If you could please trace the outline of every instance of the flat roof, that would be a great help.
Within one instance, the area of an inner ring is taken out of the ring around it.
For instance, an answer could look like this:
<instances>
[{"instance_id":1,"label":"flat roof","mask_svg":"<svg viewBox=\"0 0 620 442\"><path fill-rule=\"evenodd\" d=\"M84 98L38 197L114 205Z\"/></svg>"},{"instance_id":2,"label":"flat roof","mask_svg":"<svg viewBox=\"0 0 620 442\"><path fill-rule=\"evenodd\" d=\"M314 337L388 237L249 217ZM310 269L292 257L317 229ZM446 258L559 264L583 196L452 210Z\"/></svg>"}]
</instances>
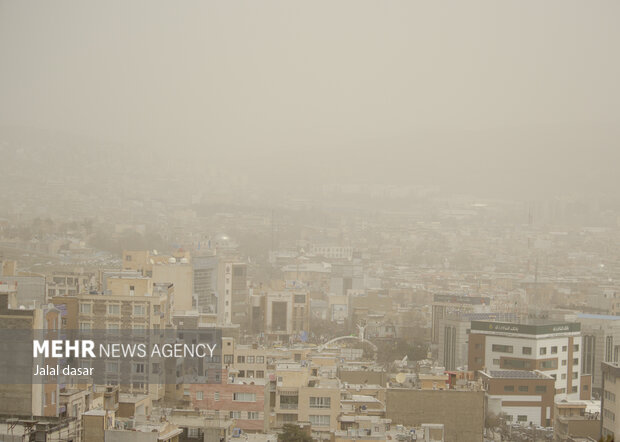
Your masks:
<instances>
[{"instance_id":1,"label":"flat roof","mask_svg":"<svg viewBox=\"0 0 620 442\"><path fill-rule=\"evenodd\" d=\"M537 371L513 370L493 370L485 374L492 378L503 379L554 379L549 376Z\"/></svg>"},{"instance_id":2,"label":"flat roof","mask_svg":"<svg viewBox=\"0 0 620 442\"><path fill-rule=\"evenodd\" d=\"M559 333L579 332L581 329L581 324L577 322L542 320L529 320L517 323L492 321L472 321L471 326L472 331L488 332L492 333L496 332L503 333L517 334L540 335Z\"/></svg>"}]
</instances>

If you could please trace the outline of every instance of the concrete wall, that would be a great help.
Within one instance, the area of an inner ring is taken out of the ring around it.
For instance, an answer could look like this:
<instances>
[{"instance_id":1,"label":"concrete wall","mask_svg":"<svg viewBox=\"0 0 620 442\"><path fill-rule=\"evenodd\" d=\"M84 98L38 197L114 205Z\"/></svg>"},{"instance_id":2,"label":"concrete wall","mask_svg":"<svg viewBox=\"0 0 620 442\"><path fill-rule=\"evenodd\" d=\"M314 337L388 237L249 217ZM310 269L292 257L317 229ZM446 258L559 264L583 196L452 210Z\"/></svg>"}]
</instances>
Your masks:
<instances>
[{"instance_id":1,"label":"concrete wall","mask_svg":"<svg viewBox=\"0 0 620 442\"><path fill-rule=\"evenodd\" d=\"M386 417L392 420L393 425L400 424L410 426L418 426L424 423L432 423L445 424L445 442L483 442L483 434L485 410L485 391L434 390L388 389L386 393L386 406L387 410Z\"/></svg>"}]
</instances>

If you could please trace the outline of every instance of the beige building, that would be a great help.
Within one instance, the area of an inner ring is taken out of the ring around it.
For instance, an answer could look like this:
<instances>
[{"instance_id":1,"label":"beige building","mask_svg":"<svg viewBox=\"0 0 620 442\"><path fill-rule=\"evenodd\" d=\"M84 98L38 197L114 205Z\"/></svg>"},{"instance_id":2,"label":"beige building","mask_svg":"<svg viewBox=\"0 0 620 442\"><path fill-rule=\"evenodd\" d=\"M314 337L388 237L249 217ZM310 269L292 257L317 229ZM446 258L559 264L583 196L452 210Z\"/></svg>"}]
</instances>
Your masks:
<instances>
[{"instance_id":1,"label":"beige building","mask_svg":"<svg viewBox=\"0 0 620 442\"><path fill-rule=\"evenodd\" d=\"M77 297L78 307L78 329L83 332L104 331L111 334L130 329L137 333L146 333L150 330L167 329L172 328L172 316L174 297L174 286L170 284L154 284L150 278L131 276L116 276L108 278L106 294L82 294ZM118 385L121 380L121 373L130 373L129 382L121 384L121 390L126 393L147 394L154 400L164 398L166 383L163 361L152 357L148 362L136 363L128 360L112 361L105 361L105 367L100 367L98 371L104 371L107 385ZM104 363L95 359L94 363Z\"/></svg>"},{"instance_id":2,"label":"beige building","mask_svg":"<svg viewBox=\"0 0 620 442\"><path fill-rule=\"evenodd\" d=\"M569 441L578 438L590 438L594 440L598 440L600 435L600 402L591 400L583 401L574 401L560 400L555 402L554 407L554 421L553 425L554 435L554 442L560 442Z\"/></svg>"},{"instance_id":3,"label":"beige building","mask_svg":"<svg viewBox=\"0 0 620 442\"><path fill-rule=\"evenodd\" d=\"M601 437L620 435L620 366L618 363L602 362L602 384L601 411Z\"/></svg>"},{"instance_id":4,"label":"beige building","mask_svg":"<svg viewBox=\"0 0 620 442\"><path fill-rule=\"evenodd\" d=\"M295 290L287 291L269 292L265 294L265 312L264 316L265 322L264 331L271 339L286 342L290 336L309 331L309 297L307 292Z\"/></svg>"},{"instance_id":5,"label":"beige building","mask_svg":"<svg viewBox=\"0 0 620 442\"><path fill-rule=\"evenodd\" d=\"M341 387L338 378L312 376L312 370L307 364L303 365L298 363L279 363L276 367L276 386L274 410L275 416L274 427L281 427L285 424L309 423L312 429L313 437L320 439L329 438L329 433L335 431L338 427L338 418L341 406L340 401Z\"/></svg>"},{"instance_id":6,"label":"beige building","mask_svg":"<svg viewBox=\"0 0 620 442\"><path fill-rule=\"evenodd\" d=\"M445 425L445 442L456 442L461 441L482 442L485 416L485 393L482 389L462 390L422 390L403 388L388 388L386 394L387 418L392 420L394 425L417 426L430 422Z\"/></svg>"},{"instance_id":7,"label":"beige building","mask_svg":"<svg viewBox=\"0 0 620 442\"><path fill-rule=\"evenodd\" d=\"M181 250L171 255L161 255L145 251L123 251L123 271L133 271L140 272L143 276L151 278L153 283L172 283L175 287L175 304L177 310L192 310L194 305L193 299L194 291L193 287L194 279L193 268L190 261L191 259L189 253Z\"/></svg>"}]
</instances>

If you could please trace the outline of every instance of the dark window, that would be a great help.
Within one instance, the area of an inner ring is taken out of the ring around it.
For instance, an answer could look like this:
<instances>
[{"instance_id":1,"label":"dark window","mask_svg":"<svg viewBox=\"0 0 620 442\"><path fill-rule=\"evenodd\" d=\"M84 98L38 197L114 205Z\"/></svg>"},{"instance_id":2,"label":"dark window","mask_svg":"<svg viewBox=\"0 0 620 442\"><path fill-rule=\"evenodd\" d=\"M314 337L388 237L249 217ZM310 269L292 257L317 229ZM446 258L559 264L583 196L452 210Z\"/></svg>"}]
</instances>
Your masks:
<instances>
[{"instance_id":1,"label":"dark window","mask_svg":"<svg viewBox=\"0 0 620 442\"><path fill-rule=\"evenodd\" d=\"M493 344L492 347L492 351L497 352L509 353L513 353L513 346L496 344Z\"/></svg>"},{"instance_id":2,"label":"dark window","mask_svg":"<svg viewBox=\"0 0 620 442\"><path fill-rule=\"evenodd\" d=\"M504 391L509 392L513 392L514 390L514 385L505 385L504 387Z\"/></svg>"}]
</instances>

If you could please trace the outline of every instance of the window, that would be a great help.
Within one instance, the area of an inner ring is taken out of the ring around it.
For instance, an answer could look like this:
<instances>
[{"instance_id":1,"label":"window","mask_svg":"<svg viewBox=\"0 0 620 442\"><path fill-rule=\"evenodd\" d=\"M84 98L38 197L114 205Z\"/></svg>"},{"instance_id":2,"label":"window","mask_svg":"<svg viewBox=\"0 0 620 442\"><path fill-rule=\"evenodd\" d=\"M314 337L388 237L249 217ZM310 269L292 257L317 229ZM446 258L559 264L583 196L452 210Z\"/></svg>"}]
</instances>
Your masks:
<instances>
[{"instance_id":1,"label":"window","mask_svg":"<svg viewBox=\"0 0 620 442\"><path fill-rule=\"evenodd\" d=\"M129 287L129 294L130 296L134 296L135 292L135 286L131 285Z\"/></svg>"},{"instance_id":2,"label":"window","mask_svg":"<svg viewBox=\"0 0 620 442\"><path fill-rule=\"evenodd\" d=\"M530 347L523 347L522 350L522 354L527 355L531 355L532 353L532 348Z\"/></svg>"},{"instance_id":3,"label":"window","mask_svg":"<svg viewBox=\"0 0 620 442\"><path fill-rule=\"evenodd\" d=\"M191 438L199 438L200 436L200 432L199 428L189 428L187 429L188 433L188 437Z\"/></svg>"},{"instance_id":4,"label":"window","mask_svg":"<svg viewBox=\"0 0 620 442\"><path fill-rule=\"evenodd\" d=\"M83 314L91 314L92 312L92 304L90 303L80 303L80 313Z\"/></svg>"},{"instance_id":5,"label":"window","mask_svg":"<svg viewBox=\"0 0 620 442\"><path fill-rule=\"evenodd\" d=\"M145 314L145 310L144 305L140 304L134 304L133 310L133 314L136 316L144 316Z\"/></svg>"},{"instance_id":6,"label":"window","mask_svg":"<svg viewBox=\"0 0 620 442\"><path fill-rule=\"evenodd\" d=\"M201 391L197 391L196 394L196 400L201 401L203 400L203 392Z\"/></svg>"},{"instance_id":7,"label":"window","mask_svg":"<svg viewBox=\"0 0 620 442\"><path fill-rule=\"evenodd\" d=\"M90 331L92 330L92 326L90 322L80 322L80 331Z\"/></svg>"},{"instance_id":8,"label":"window","mask_svg":"<svg viewBox=\"0 0 620 442\"><path fill-rule=\"evenodd\" d=\"M145 370L145 366L144 363L134 363L133 366L135 375L136 374L143 374Z\"/></svg>"},{"instance_id":9,"label":"window","mask_svg":"<svg viewBox=\"0 0 620 442\"><path fill-rule=\"evenodd\" d=\"M567 376L566 373L562 373L561 375L561 379L564 380L568 377Z\"/></svg>"},{"instance_id":10,"label":"window","mask_svg":"<svg viewBox=\"0 0 620 442\"><path fill-rule=\"evenodd\" d=\"M557 360L553 359L554 360L549 360L541 361L540 364L540 369L553 369L557 368Z\"/></svg>"},{"instance_id":11,"label":"window","mask_svg":"<svg viewBox=\"0 0 620 442\"><path fill-rule=\"evenodd\" d=\"M249 411L248 414L248 419L251 420L259 420L259 413L257 412L253 412Z\"/></svg>"},{"instance_id":12,"label":"window","mask_svg":"<svg viewBox=\"0 0 620 442\"><path fill-rule=\"evenodd\" d=\"M533 361L524 359L503 359L501 368L506 369L513 369L518 370L531 369Z\"/></svg>"},{"instance_id":13,"label":"window","mask_svg":"<svg viewBox=\"0 0 620 442\"><path fill-rule=\"evenodd\" d=\"M329 426L330 424L330 416L328 415L309 415L309 420L312 425L321 426Z\"/></svg>"},{"instance_id":14,"label":"window","mask_svg":"<svg viewBox=\"0 0 620 442\"><path fill-rule=\"evenodd\" d=\"M573 379L578 379L579 375L578 372L573 372Z\"/></svg>"},{"instance_id":15,"label":"window","mask_svg":"<svg viewBox=\"0 0 620 442\"><path fill-rule=\"evenodd\" d=\"M496 344L493 344L492 347L492 351L496 352L509 353L513 353L513 346Z\"/></svg>"},{"instance_id":16,"label":"window","mask_svg":"<svg viewBox=\"0 0 620 442\"><path fill-rule=\"evenodd\" d=\"M110 332L118 332L120 329L120 324L118 323L107 323L106 325L106 329Z\"/></svg>"},{"instance_id":17,"label":"window","mask_svg":"<svg viewBox=\"0 0 620 442\"><path fill-rule=\"evenodd\" d=\"M143 335L146 333L146 329L145 325L139 324L134 324L132 328L134 333L134 335Z\"/></svg>"},{"instance_id":18,"label":"window","mask_svg":"<svg viewBox=\"0 0 620 442\"><path fill-rule=\"evenodd\" d=\"M552 346L551 349L551 354L557 354L558 350L558 347L556 346Z\"/></svg>"},{"instance_id":19,"label":"window","mask_svg":"<svg viewBox=\"0 0 620 442\"><path fill-rule=\"evenodd\" d=\"M246 359L246 363L251 364L255 363L254 362L254 358L255 360L254 356L247 356Z\"/></svg>"},{"instance_id":20,"label":"window","mask_svg":"<svg viewBox=\"0 0 620 442\"><path fill-rule=\"evenodd\" d=\"M579 344L575 344L573 347L573 352L579 352Z\"/></svg>"},{"instance_id":21,"label":"window","mask_svg":"<svg viewBox=\"0 0 620 442\"><path fill-rule=\"evenodd\" d=\"M547 391L546 386L543 386L539 385L535 387L535 391L538 393L545 393Z\"/></svg>"},{"instance_id":22,"label":"window","mask_svg":"<svg viewBox=\"0 0 620 442\"><path fill-rule=\"evenodd\" d=\"M513 392L514 390L514 385L505 385L504 387L504 391L509 392Z\"/></svg>"},{"instance_id":23,"label":"window","mask_svg":"<svg viewBox=\"0 0 620 442\"><path fill-rule=\"evenodd\" d=\"M118 361L107 361L105 364L105 368L106 372L114 373L118 373L119 371L119 365Z\"/></svg>"},{"instance_id":24,"label":"window","mask_svg":"<svg viewBox=\"0 0 620 442\"><path fill-rule=\"evenodd\" d=\"M499 366L500 364L500 359L493 359L493 365Z\"/></svg>"},{"instance_id":25,"label":"window","mask_svg":"<svg viewBox=\"0 0 620 442\"><path fill-rule=\"evenodd\" d=\"M567 350L567 346L562 346L562 352L566 352Z\"/></svg>"},{"instance_id":26,"label":"window","mask_svg":"<svg viewBox=\"0 0 620 442\"><path fill-rule=\"evenodd\" d=\"M252 370L248 370L246 373L246 377L250 378L254 378L254 371Z\"/></svg>"},{"instance_id":27,"label":"window","mask_svg":"<svg viewBox=\"0 0 620 442\"><path fill-rule=\"evenodd\" d=\"M245 402L256 402L256 394L254 393L234 393L233 395L233 399L234 401Z\"/></svg>"},{"instance_id":28,"label":"window","mask_svg":"<svg viewBox=\"0 0 620 442\"><path fill-rule=\"evenodd\" d=\"M224 364L232 364L233 362L233 355L227 354L229 355L224 355L224 361L223 359Z\"/></svg>"},{"instance_id":29,"label":"window","mask_svg":"<svg viewBox=\"0 0 620 442\"><path fill-rule=\"evenodd\" d=\"M239 377L243 378L246 377L245 370L239 370L238 374L238 378Z\"/></svg>"},{"instance_id":30,"label":"window","mask_svg":"<svg viewBox=\"0 0 620 442\"><path fill-rule=\"evenodd\" d=\"M573 386L571 390L572 393L577 393L578 391L578 386Z\"/></svg>"},{"instance_id":31,"label":"window","mask_svg":"<svg viewBox=\"0 0 620 442\"><path fill-rule=\"evenodd\" d=\"M529 389L528 386L522 386L524 385L520 386L519 385L518 390L520 392L528 392Z\"/></svg>"},{"instance_id":32,"label":"window","mask_svg":"<svg viewBox=\"0 0 620 442\"><path fill-rule=\"evenodd\" d=\"M312 408L330 408L331 404L331 398L329 397L310 397L309 400L309 407Z\"/></svg>"},{"instance_id":33,"label":"window","mask_svg":"<svg viewBox=\"0 0 620 442\"><path fill-rule=\"evenodd\" d=\"M547 354L547 350L546 347L541 347L539 350L539 354L541 355L545 355Z\"/></svg>"},{"instance_id":34,"label":"window","mask_svg":"<svg viewBox=\"0 0 620 442\"><path fill-rule=\"evenodd\" d=\"M245 363L245 356L237 356L237 363Z\"/></svg>"},{"instance_id":35,"label":"window","mask_svg":"<svg viewBox=\"0 0 620 442\"><path fill-rule=\"evenodd\" d=\"M256 363L259 364L263 364L264 362L264 356L256 356Z\"/></svg>"},{"instance_id":36,"label":"window","mask_svg":"<svg viewBox=\"0 0 620 442\"><path fill-rule=\"evenodd\" d=\"M527 422L528 420L528 419L527 415L518 415L517 418L517 422Z\"/></svg>"},{"instance_id":37,"label":"window","mask_svg":"<svg viewBox=\"0 0 620 442\"><path fill-rule=\"evenodd\" d=\"M230 418L235 419L240 419L241 417L241 412L239 411L230 411Z\"/></svg>"},{"instance_id":38,"label":"window","mask_svg":"<svg viewBox=\"0 0 620 442\"><path fill-rule=\"evenodd\" d=\"M109 315L117 316L120 315L120 305L118 304L108 304L107 309L108 316Z\"/></svg>"},{"instance_id":39,"label":"window","mask_svg":"<svg viewBox=\"0 0 620 442\"><path fill-rule=\"evenodd\" d=\"M579 365L579 360L578 358L574 358L573 360L573 364L574 366Z\"/></svg>"},{"instance_id":40,"label":"window","mask_svg":"<svg viewBox=\"0 0 620 442\"><path fill-rule=\"evenodd\" d=\"M132 260L132 256L130 255L126 255L125 257L126 261L131 262Z\"/></svg>"},{"instance_id":41,"label":"window","mask_svg":"<svg viewBox=\"0 0 620 442\"><path fill-rule=\"evenodd\" d=\"M214 391L214 401L219 401L220 399L220 394L217 390L215 393Z\"/></svg>"},{"instance_id":42,"label":"window","mask_svg":"<svg viewBox=\"0 0 620 442\"><path fill-rule=\"evenodd\" d=\"M562 360L562 366L566 366L567 364L567 360Z\"/></svg>"}]
</instances>

